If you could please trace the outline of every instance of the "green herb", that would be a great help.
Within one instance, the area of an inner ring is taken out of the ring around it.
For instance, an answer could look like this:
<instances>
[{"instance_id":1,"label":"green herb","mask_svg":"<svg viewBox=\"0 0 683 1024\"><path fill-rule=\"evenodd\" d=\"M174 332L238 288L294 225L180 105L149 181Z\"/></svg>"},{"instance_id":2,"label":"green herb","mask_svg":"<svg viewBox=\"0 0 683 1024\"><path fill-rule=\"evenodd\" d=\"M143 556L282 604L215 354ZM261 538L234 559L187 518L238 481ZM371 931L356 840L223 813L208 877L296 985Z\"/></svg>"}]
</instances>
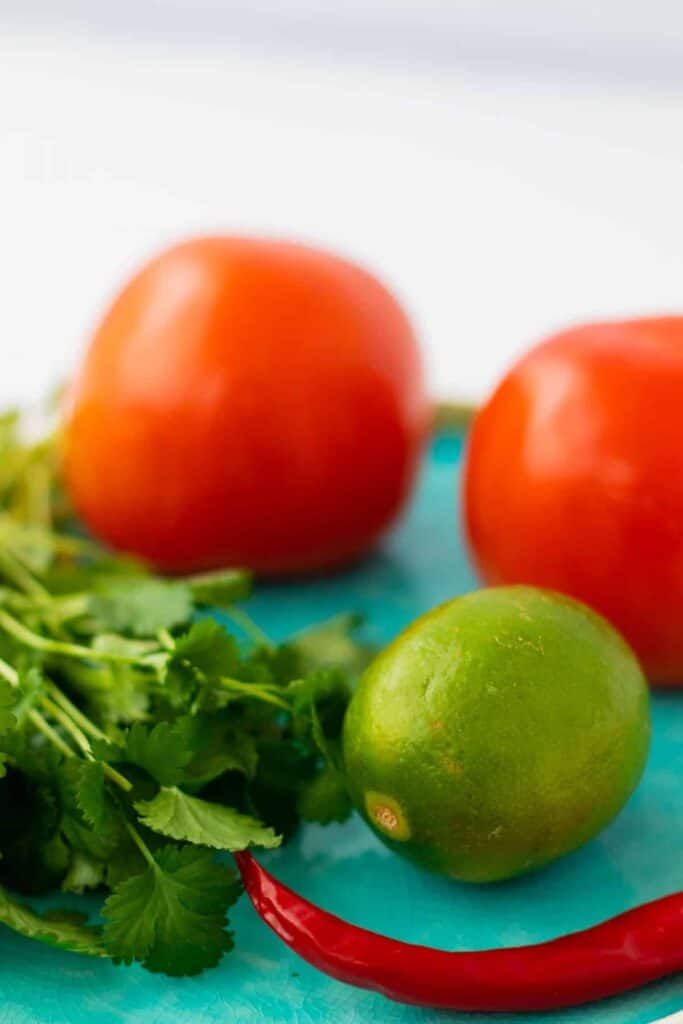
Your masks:
<instances>
[{"instance_id":1,"label":"green herb","mask_svg":"<svg viewBox=\"0 0 683 1024\"><path fill-rule=\"evenodd\" d=\"M107 923L104 929L105 946L113 957L127 963L137 960L150 970L175 975L192 975L217 964L223 953L232 948L232 936L226 929L228 908L240 894L234 871L216 863L208 851L191 847L164 846L153 856L146 856L148 865L145 871L128 879L106 900L103 910Z\"/></svg>"},{"instance_id":2,"label":"green herb","mask_svg":"<svg viewBox=\"0 0 683 1024\"><path fill-rule=\"evenodd\" d=\"M158 578L136 560L106 552L82 534L72 517L57 474L54 446L46 441L32 447L21 442L19 417L9 414L0 417L0 922L29 937L67 949L177 975L194 974L215 964L232 945L227 913L241 891L236 876L215 851L236 851L251 845L271 849L289 836L302 818L323 823L342 820L350 813L339 753L339 734L353 679L368 659L368 650L352 639L357 619L344 615L275 646L234 602L248 597L250 574L235 568L176 580ZM22 893L102 891L104 924L90 924L70 913L38 915L10 890ZM236 628L236 636L206 613L211 609Z\"/></svg>"},{"instance_id":3,"label":"green herb","mask_svg":"<svg viewBox=\"0 0 683 1024\"><path fill-rule=\"evenodd\" d=\"M108 954L96 929L88 927L71 914L61 915L39 915L21 902L15 899L4 889L0 887L0 922L22 935L68 951L104 958Z\"/></svg>"},{"instance_id":4,"label":"green herb","mask_svg":"<svg viewBox=\"0 0 683 1024\"><path fill-rule=\"evenodd\" d=\"M163 787L151 801L139 801L135 806L141 822L149 828L171 838L222 850L235 851L244 849L251 844L272 849L280 844L280 840L271 828L264 826L261 822L230 807L210 802L190 795L175 787Z\"/></svg>"}]
</instances>

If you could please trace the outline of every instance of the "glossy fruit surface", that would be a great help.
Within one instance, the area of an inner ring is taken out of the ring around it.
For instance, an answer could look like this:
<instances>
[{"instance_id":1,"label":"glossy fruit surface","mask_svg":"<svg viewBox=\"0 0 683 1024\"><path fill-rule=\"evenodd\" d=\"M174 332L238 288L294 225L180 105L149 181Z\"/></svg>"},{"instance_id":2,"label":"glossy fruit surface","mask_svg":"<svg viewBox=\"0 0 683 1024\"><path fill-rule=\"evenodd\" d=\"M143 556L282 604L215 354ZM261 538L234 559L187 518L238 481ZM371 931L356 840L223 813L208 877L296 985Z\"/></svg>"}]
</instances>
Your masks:
<instances>
[{"instance_id":1,"label":"glossy fruit surface","mask_svg":"<svg viewBox=\"0 0 683 1024\"><path fill-rule=\"evenodd\" d=\"M651 681L683 686L683 318L672 317L590 325L561 333L531 351L507 375L477 416L470 436L464 488L465 521L471 549L482 577L490 584L521 582L553 588L579 598L603 614L624 634L638 654Z\"/></svg>"},{"instance_id":2,"label":"glossy fruit surface","mask_svg":"<svg viewBox=\"0 0 683 1024\"><path fill-rule=\"evenodd\" d=\"M412 623L367 669L350 704L344 727L344 761L351 798L368 823L391 848L426 867L461 880L479 882L502 879L537 868L585 843L610 821L634 790L646 762L650 731L647 686L635 656L616 631L591 610L564 596L523 586L484 589L445 603Z\"/></svg>"},{"instance_id":3,"label":"glossy fruit surface","mask_svg":"<svg viewBox=\"0 0 683 1024\"><path fill-rule=\"evenodd\" d=\"M96 332L65 403L64 466L68 488L80 516L97 536L170 572L241 563L265 574L313 570L350 559L370 547L395 517L410 489L428 417L417 343L407 318L392 295L370 274L335 256L299 245L246 238L218 237L197 239L168 250L144 267L115 300Z\"/></svg>"}]
</instances>

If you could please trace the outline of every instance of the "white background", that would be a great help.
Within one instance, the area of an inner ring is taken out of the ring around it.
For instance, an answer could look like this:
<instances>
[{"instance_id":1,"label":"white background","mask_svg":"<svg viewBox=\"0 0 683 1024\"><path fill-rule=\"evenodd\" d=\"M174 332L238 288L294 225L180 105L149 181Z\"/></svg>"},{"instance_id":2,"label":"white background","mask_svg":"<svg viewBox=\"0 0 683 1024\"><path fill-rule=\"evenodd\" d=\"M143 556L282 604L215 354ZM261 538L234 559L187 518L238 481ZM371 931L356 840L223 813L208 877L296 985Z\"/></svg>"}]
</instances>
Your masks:
<instances>
[{"instance_id":1,"label":"white background","mask_svg":"<svg viewBox=\"0 0 683 1024\"><path fill-rule=\"evenodd\" d=\"M482 395L516 353L549 330L585 318L683 309L683 6L675 0L650 3L518 0L396 0L223 2L216 0L0 0L0 383L0 402L35 399L68 372L103 306L138 262L167 242L200 231L234 230L290 236L337 249L374 269L399 293L417 324L427 355L434 393L468 398Z\"/></svg>"}]
</instances>

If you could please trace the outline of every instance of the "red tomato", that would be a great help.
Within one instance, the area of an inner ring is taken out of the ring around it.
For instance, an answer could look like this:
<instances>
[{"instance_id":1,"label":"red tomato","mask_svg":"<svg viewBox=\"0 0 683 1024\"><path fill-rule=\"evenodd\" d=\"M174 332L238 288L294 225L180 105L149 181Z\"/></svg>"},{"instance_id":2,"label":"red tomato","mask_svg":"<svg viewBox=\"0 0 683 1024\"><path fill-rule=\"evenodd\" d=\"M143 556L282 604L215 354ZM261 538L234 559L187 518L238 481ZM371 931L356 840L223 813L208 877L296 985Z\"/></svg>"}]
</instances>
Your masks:
<instances>
[{"instance_id":1,"label":"red tomato","mask_svg":"<svg viewBox=\"0 0 683 1024\"><path fill-rule=\"evenodd\" d=\"M511 370L477 417L470 438L464 485L466 529L476 561L486 582L524 582L550 587L585 601L610 619L634 646L653 682L683 685L683 318L670 317L584 326L561 333L532 350Z\"/></svg>"},{"instance_id":2,"label":"red tomato","mask_svg":"<svg viewBox=\"0 0 683 1024\"><path fill-rule=\"evenodd\" d=\"M115 547L141 555L165 571L182 571L240 563L265 574L312 570L346 561L370 547L397 515L411 486L427 421L427 408L417 343L408 320L391 294L374 277L340 258L299 245L247 238L213 237L191 241L168 250L143 268L120 294L98 328L68 397L64 433L64 468L67 485L79 514L95 534Z\"/></svg>"}]
</instances>

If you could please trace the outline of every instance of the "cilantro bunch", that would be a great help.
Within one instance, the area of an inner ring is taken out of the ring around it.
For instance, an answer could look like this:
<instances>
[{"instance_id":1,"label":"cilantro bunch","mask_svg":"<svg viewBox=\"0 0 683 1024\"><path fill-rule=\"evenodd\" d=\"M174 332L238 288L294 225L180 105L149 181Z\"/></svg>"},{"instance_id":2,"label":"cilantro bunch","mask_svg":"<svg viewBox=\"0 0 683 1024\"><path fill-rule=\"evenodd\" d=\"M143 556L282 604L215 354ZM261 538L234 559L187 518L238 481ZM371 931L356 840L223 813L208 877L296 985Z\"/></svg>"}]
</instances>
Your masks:
<instances>
[{"instance_id":1,"label":"cilantro bunch","mask_svg":"<svg viewBox=\"0 0 683 1024\"><path fill-rule=\"evenodd\" d=\"M338 740L352 678L367 654L352 638L353 617L343 616L280 645L272 644L235 603L248 597L249 575L237 569L173 580L158 578L136 561L109 554L79 533L60 487L53 444L23 445L15 415L0 417L0 922L27 936L64 948L175 975L195 974L214 965L232 945L227 914L241 887L224 853L254 846L273 848L292 834L301 818L323 823L343 820L350 810L339 759ZM100 890L105 896L97 923L68 911L38 915L21 896L56 891L71 893Z\"/></svg>"}]
</instances>

